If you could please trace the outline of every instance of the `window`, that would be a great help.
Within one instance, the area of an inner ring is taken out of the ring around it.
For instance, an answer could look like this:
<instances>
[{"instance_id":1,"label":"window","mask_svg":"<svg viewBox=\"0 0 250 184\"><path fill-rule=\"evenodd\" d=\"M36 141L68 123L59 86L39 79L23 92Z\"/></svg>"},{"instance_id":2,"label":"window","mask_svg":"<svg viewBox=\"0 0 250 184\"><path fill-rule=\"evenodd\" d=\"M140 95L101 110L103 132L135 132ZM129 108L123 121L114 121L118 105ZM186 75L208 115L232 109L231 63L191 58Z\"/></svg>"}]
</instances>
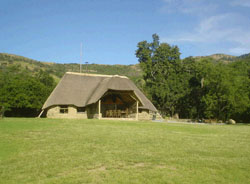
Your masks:
<instances>
[{"instance_id":1,"label":"window","mask_svg":"<svg viewBox=\"0 0 250 184\"><path fill-rule=\"evenodd\" d=\"M77 113L81 113L85 112L85 107L77 107Z\"/></svg>"},{"instance_id":2,"label":"window","mask_svg":"<svg viewBox=\"0 0 250 184\"><path fill-rule=\"evenodd\" d=\"M68 106L64 105L60 106L60 113L65 114L69 113L68 112Z\"/></svg>"}]
</instances>

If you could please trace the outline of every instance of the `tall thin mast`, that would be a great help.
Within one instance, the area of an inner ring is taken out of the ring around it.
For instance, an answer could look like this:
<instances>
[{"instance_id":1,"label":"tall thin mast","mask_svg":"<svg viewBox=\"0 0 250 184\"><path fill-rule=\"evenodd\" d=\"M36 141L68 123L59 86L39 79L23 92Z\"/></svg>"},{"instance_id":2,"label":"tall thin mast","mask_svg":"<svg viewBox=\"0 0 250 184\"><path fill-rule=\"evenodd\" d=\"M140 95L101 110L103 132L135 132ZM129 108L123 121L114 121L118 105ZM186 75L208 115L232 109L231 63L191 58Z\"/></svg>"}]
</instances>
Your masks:
<instances>
[{"instance_id":1,"label":"tall thin mast","mask_svg":"<svg viewBox=\"0 0 250 184\"><path fill-rule=\"evenodd\" d=\"M80 74L82 70L82 42L80 45Z\"/></svg>"}]
</instances>

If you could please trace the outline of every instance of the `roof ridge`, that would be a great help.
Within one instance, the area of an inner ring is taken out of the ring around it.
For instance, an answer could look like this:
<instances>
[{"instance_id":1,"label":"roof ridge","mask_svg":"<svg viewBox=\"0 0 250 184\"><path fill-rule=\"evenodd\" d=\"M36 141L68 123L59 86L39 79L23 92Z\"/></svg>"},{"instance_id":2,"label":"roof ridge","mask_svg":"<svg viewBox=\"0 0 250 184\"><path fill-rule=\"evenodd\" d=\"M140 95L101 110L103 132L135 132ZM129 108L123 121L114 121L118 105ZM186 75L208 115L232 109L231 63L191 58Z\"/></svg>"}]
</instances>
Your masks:
<instances>
[{"instance_id":1,"label":"roof ridge","mask_svg":"<svg viewBox=\"0 0 250 184\"><path fill-rule=\"evenodd\" d=\"M70 74L77 75L86 76L101 77L110 77L110 78L114 77L127 78L128 80L128 77L126 76L115 75L111 75L97 74L84 73L70 72L66 72L66 74Z\"/></svg>"},{"instance_id":2,"label":"roof ridge","mask_svg":"<svg viewBox=\"0 0 250 184\"><path fill-rule=\"evenodd\" d=\"M98 83L91 93L91 94L88 98L86 102L86 104L89 104L89 102L94 94L95 94L96 91L102 87L104 81L107 80L109 81L111 78L106 78L102 80L98 82Z\"/></svg>"}]
</instances>

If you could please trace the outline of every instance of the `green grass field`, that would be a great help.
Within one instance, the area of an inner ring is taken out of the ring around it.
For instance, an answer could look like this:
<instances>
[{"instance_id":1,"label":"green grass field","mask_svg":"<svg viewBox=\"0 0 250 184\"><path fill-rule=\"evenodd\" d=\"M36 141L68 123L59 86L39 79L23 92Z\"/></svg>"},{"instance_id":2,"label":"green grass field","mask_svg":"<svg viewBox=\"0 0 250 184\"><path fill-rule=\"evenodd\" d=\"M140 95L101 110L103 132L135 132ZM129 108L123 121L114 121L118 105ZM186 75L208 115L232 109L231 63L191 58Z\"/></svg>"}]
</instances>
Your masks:
<instances>
[{"instance_id":1,"label":"green grass field","mask_svg":"<svg viewBox=\"0 0 250 184\"><path fill-rule=\"evenodd\" d=\"M20 184L25 183L37 183L41 184L46 183L64 184L77 183L182 183L223 183L227 184L232 183L250 183L250 125L211 125L189 124L173 124L149 122L136 122L93 120L64 120L42 119L11 119L7 118L0 120L0 183L7 184L16 183Z\"/></svg>"}]
</instances>

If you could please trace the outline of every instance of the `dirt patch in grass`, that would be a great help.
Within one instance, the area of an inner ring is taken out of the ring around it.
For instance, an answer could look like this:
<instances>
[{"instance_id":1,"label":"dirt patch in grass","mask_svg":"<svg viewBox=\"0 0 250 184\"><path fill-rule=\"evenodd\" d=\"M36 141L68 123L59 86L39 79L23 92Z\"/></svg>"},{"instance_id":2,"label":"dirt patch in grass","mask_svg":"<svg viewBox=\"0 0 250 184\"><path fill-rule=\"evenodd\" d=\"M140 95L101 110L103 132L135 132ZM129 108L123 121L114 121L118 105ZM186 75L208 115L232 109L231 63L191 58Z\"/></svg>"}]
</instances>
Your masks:
<instances>
[{"instance_id":1,"label":"dirt patch in grass","mask_svg":"<svg viewBox=\"0 0 250 184\"><path fill-rule=\"evenodd\" d=\"M106 171L106 167L104 166L99 166L101 167L91 168L93 169L88 169L88 173L99 172Z\"/></svg>"}]
</instances>

